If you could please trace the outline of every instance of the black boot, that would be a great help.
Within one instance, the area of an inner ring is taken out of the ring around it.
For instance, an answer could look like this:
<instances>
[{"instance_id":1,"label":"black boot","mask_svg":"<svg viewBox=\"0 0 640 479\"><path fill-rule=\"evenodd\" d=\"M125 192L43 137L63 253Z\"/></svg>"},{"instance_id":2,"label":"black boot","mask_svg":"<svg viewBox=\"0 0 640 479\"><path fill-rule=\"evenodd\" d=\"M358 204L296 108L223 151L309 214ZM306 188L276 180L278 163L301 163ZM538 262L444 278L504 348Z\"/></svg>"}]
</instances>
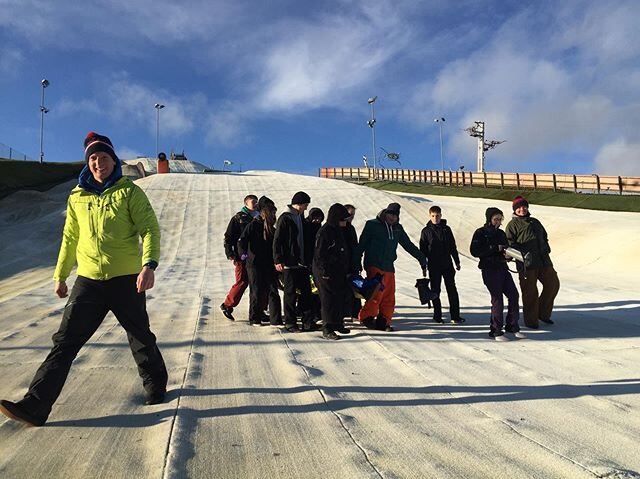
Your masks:
<instances>
[{"instance_id":1,"label":"black boot","mask_svg":"<svg viewBox=\"0 0 640 479\"><path fill-rule=\"evenodd\" d=\"M40 426L44 425L47 419L46 417L42 417L32 413L18 403L6 400L0 400L0 412L11 419L19 421L31 426Z\"/></svg>"}]
</instances>

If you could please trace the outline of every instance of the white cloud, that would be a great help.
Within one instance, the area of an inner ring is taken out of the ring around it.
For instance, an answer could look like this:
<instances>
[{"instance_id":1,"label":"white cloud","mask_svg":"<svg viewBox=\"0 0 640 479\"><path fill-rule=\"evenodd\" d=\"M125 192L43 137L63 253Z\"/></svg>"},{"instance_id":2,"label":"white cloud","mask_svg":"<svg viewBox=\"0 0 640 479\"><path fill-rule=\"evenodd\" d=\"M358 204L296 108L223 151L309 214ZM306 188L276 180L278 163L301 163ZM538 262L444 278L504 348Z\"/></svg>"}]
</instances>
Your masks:
<instances>
[{"instance_id":1,"label":"white cloud","mask_svg":"<svg viewBox=\"0 0 640 479\"><path fill-rule=\"evenodd\" d=\"M128 160L135 159L139 157L146 156L138 150L134 148L130 148L125 146L126 147L118 147L116 151L119 158L123 160Z\"/></svg>"},{"instance_id":2,"label":"white cloud","mask_svg":"<svg viewBox=\"0 0 640 479\"><path fill-rule=\"evenodd\" d=\"M76 100L69 98L63 98L51 108L51 114L55 116L61 116L59 117L81 114L96 114L100 112L100 107L95 100L83 99Z\"/></svg>"},{"instance_id":3,"label":"white cloud","mask_svg":"<svg viewBox=\"0 0 640 479\"><path fill-rule=\"evenodd\" d=\"M13 76L17 74L24 64L24 55L21 49L15 48L5 45L0 48L0 70L2 77Z\"/></svg>"},{"instance_id":4,"label":"white cloud","mask_svg":"<svg viewBox=\"0 0 640 479\"><path fill-rule=\"evenodd\" d=\"M594 161L597 173L605 175L626 176L640 176L640 141L636 142L629 142L622 138L606 144L600 148L595 157Z\"/></svg>"},{"instance_id":5,"label":"white cloud","mask_svg":"<svg viewBox=\"0 0 640 479\"><path fill-rule=\"evenodd\" d=\"M437 133L431 122L433 116L447 116L448 151L457 162L469 166L475 164L475 140L462 131L476 120L485 120L487 138L508 141L487 154L498 167L507 164L518 171L536 171L538 163L548 162L549 156L558 152L592 158L593 152L622 133L625 138L638 138L638 133L623 125L637 124L639 113L638 105L629 105L629 99L638 96L631 92L629 78L638 78L638 70L626 64L631 54L608 55L606 45L601 45L597 53L585 51L595 47L598 36L606 44L619 37L619 33L603 32L594 26L594 18L599 17L603 24L611 26L634 10L640 13L640 8L627 2L625 8L611 9L590 5L581 5L573 8L574 22L565 37L553 34L568 22L569 13L566 7L557 20L553 11L538 11L532 22L531 12L510 18L492 37L468 54L452 61L441 69L433 80L419 84L404 110L412 122L430 130L434 137ZM620 29L627 35L635 31L629 21L620 21ZM586 23L596 29L580 37L578 27ZM424 115L424 111L432 111L433 115Z\"/></svg>"},{"instance_id":6,"label":"white cloud","mask_svg":"<svg viewBox=\"0 0 640 479\"><path fill-rule=\"evenodd\" d=\"M160 123L161 133L184 134L193 131L196 126L195 120L201 116L206 102L202 94L194 94L182 97L172 94L165 90L152 88L133 81L125 73L115 77L110 83L107 90L109 114L118 120L125 120L130 123L145 125L149 132L156 132L157 110L153 107L157 103L164 104L165 108L160 111Z\"/></svg>"},{"instance_id":7,"label":"white cloud","mask_svg":"<svg viewBox=\"0 0 640 479\"><path fill-rule=\"evenodd\" d=\"M397 28L401 21L394 9L388 10L386 2L373 3L368 8L334 15L328 15L303 22L288 22L280 25L278 29L284 32L265 50L259 63L262 74L255 88L258 93L260 107L265 110L307 110L325 107L341 108L344 98L358 87L370 82L381 73L382 67L397 53L407 46L411 37L408 31Z\"/></svg>"},{"instance_id":8,"label":"white cloud","mask_svg":"<svg viewBox=\"0 0 640 479\"><path fill-rule=\"evenodd\" d=\"M208 144L213 145L221 145L227 147L232 147L245 142L249 140L246 125L249 120L243 112L247 111L238 108L238 105L230 104L212 110L206 122L207 127L206 138Z\"/></svg>"}]
</instances>

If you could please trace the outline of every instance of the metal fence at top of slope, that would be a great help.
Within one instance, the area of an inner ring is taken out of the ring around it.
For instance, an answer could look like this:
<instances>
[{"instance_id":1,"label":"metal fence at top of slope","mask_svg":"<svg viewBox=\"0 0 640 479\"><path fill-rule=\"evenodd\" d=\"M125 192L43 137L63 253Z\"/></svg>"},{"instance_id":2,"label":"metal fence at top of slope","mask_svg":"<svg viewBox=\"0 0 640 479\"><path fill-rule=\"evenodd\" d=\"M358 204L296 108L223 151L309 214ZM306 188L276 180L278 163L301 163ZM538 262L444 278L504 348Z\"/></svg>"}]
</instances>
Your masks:
<instances>
[{"instance_id":1,"label":"metal fence at top of slope","mask_svg":"<svg viewBox=\"0 0 640 479\"><path fill-rule=\"evenodd\" d=\"M17 160L29 160L33 161L33 159L29 157L25 154L18 150L2 143L0 143L0 159Z\"/></svg>"},{"instance_id":2,"label":"metal fence at top of slope","mask_svg":"<svg viewBox=\"0 0 640 479\"><path fill-rule=\"evenodd\" d=\"M423 170L393 169L378 169L376 179L373 168L319 168L319 177L328 178L372 181L377 180L413 182L445 186L460 186L491 187L512 189L551 190L565 190L577 192L591 192L599 194L613 193L618 194L640 194L640 177L624 176L581 175L563 174L517 173L495 172L475 172L459 170L455 171Z\"/></svg>"}]
</instances>

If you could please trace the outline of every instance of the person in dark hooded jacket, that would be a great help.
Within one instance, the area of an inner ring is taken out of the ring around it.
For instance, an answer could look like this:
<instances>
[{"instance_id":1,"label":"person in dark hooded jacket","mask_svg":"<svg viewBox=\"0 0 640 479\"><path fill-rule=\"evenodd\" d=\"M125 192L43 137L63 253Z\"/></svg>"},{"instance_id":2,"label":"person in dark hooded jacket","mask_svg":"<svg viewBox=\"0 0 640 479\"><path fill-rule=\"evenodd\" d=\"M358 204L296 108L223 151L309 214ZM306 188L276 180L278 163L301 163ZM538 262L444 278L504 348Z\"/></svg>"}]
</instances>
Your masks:
<instances>
[{"instance_id":1,"label":"person in dark hooded jacket","mask_svg":"<svg viewBox=\"0 0 640 479\"><path fill-rule=\"evenodd\" d=\"M309 210L308 215L303 224L305 245L304 248L305 259L304 263L307 267L311 268L313 260L316 240L316 236L325 218L323 211L319 208L314 207ZM321 317L321 310L319 294L311 294L309 297L309 306L310 314L314 322L320 321ZM313 282L316 282L315 277Z\"/></svg>"},{"instance_id":2,"label":"person in dark hooded jacket","mask_svg":"<svg viewBox=\"0 0 640 479\"><path fill-rule=\"evenodd\" d=\"M518 196L513 201L512 206L514 214L505 231L510 246L518 250L523 254L529 253L530 262L525 268L521 267L519 271L519 281L522 293L524 322L527 327L534 329L539 329L539 321L549 324L553 324L551 317L554 301L560 286L559 280L550 257L550 248L547 233L540 221L530 215L529 210L529 204L525 198ZM543 291L538 295L537 283L539 280L543 286Z\"/></svg>"},{"instance_id":3,"label":"person in dark hooded jacket","mask_svg":"<svg viewBox=\"0 0 640 479\"><path fill-rule=\"evenodd\" d=\"M355 228L352 223L354 219L356 211L356 207L350 204L346 204L345 207L350 215L347 219L345 228L343 228L343 232L348 250L349 258L352 258L355 250L358 244L358 236ZM362 307L361 298L356 298L353 294L348 294L345 299L345 309L344 316L352 322L356 320Z\"/></svg>"},{"instance_id":4,"label":"person in dark hooded jacket","mask_svg":"<svg viewBox=\"0 0 640 479\"><path fill-rule=\"evenodd\" d=\"M443 278L446 287L452 323L462 323L466 320L460 316L459 298L455 282L455 272L452 260L455 264L455 269L459 271L461 267L456 244L451 228L446 224L446 220L441 218L441 207L433 205L429 210L430 220L422 230L420 241L420 249L428 259L428 267L432 290L439 295L441 288L441 282ZM441 301L439 297L432 301L434 312L433 321L443 323Z\"/></svg>"},{"instance_id":5,"label":"person in dark hooded jacket","mask_svg":"<svg viewBox=\"0 0 640 479\"><path fill-rule=\"evenodd\" d=\"M486 210L486 224L474 232L470 246L470 251L473 256L480 259L478 266L481 270L483 281L491 296L491 308L490 331L489 336L498 340L504 338L503 327L503 312L504 306L503 295L508 297L508 310L506 318L506 332L511 333L518 337L523 337L518 324L519 310L519 294L507 266L504 251L508 245L506 234L500 228L503 218L503 212L496 207L491 207Z\"/></svg>"},{"instance_id":6,"label":"person in dark hooded jacket","mask_svg":"<svg viewBox=\"0 0 640 479\"><path fill-rule=\"evenodd\" d=\"M247 225L240 237L238 244L239 254L246 258L246 266L250 291L249 324L258 326L262 325L263 312L268 304L270 325L282 325L280 298L277 285L277 274L273 261L273 239L275 231L276 214L277 210L272 200L263 195L258 202L260 215Z\"/></svg>"},{"instance_id":7,"label":"person in dark hooded jacket","mask_svg":"<svg viewBox=\"0 0 640 479\"><path fill-rule=\"evenodd\" d=\"M370 329L393 331L392 318L395 307L395 272L394 263L397 257L397 249L398 243L419 262L424 274L427 261L424 255L410 239L399 222L400 207L399 203L391 203L373 219L367 221L353 254L354 269L361 271L362 256L364 253L364 267L368 278L372 279L378 276L382 276L383 288L366 301L359 314L359 321Z\"/></svg>"},{"instance_id":8,"label":"person in dark hooded jacket","mask_svg":"<svg viewBox=\"0 0 640 479\"><path fill-rule=\"evenodd\" d=\"M347 279L350 268L349 250L344 237L343 229L346 225L346 220L350 215L346 208L340 203L335 203L330 207L326 224L320 228L317 234L313 263L313 273L319 290L321 307L321 314L323 326L323 338L328 339L339 339L335 332L350 333L344 326L344 313L345 295L351 294Z\"/></svg>"},{"instance_id":9,"label":"person in dark hooded jacket","mask_svg":"<svg viewBox=\"0 0 640 479\"><path fill-rule=\"evenodd\" d=\"M318 330L310 312L309 299L311 292L308 267L304 263L305 259L304 246L304 214L311 200L307 193L300 191L293 195L291 202L286 211L281 214L277 221L273 245L273 260L276 270L282 274L284 290L284 315L285 329L289 332L298 332L297 317L298 310L302 315L302 331L313 331Z\"/></svg>"}]
</instances>

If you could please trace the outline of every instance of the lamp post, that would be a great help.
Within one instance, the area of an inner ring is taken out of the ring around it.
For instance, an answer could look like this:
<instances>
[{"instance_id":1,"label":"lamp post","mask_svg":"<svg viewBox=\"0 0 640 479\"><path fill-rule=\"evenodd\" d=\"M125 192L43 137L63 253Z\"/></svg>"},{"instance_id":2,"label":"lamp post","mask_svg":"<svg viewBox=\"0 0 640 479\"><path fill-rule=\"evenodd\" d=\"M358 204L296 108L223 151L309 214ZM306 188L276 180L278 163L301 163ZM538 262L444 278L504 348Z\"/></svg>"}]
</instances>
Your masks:
<instances>
[{"instance_id":1,"label":"lamp post","mask_svg":"<svg viewBox=\"0 0 640 479\"><path fill-rule=\"evenodd\" d=\"M373 155L373 168L374 172L373 173L374 179L378 179L377 172L377 158L376 154L375 133L375 125L376 121L375 116L375 109L374 105L376 100L377 100L377 96L373 96L368 99L368 104L372 105L371 106L371 119L367 121L367 125L371 128L372 133Z\"/></svg>"},{"instance_id":2,"label":"lamp post","mask_svg":"<svg viewBox=\"0 0 640 479\"><path fill-rule=\"evenodd\" d=\"M156 131L156 155L158 154L159 150L159 118L160 110L164 108L166 106L165 105L157 103L154 106L157 112Z\"/></svg>"},{"instance_id":3,"label":"lamp post","mask_svg":"<svg viewBox=\"0 0 640 479\"><path fill-rule=\"evenodd\" d=\"M442 118L437 118L433 121L439 125L440 144L440 148L441 166L443 172L445 169L444 165L443 146L443 137L442 132L443 124L445 121L445 117L440 117Z\"/></svg>"},{"instance_id":4,"label":"lamp post","mask_svg":"<svg viewBox=\"0 0 640 479\"><path fill-rule=\"evenodd\" d=\"M44 130L44 115L50 111L44 106L45 89L49 86L50 82L46 79L41 80L42 92L40 109L41 113L40 138L40 162L42 165L44 158L43 144Z\"/></svg>"}]
</instances>

